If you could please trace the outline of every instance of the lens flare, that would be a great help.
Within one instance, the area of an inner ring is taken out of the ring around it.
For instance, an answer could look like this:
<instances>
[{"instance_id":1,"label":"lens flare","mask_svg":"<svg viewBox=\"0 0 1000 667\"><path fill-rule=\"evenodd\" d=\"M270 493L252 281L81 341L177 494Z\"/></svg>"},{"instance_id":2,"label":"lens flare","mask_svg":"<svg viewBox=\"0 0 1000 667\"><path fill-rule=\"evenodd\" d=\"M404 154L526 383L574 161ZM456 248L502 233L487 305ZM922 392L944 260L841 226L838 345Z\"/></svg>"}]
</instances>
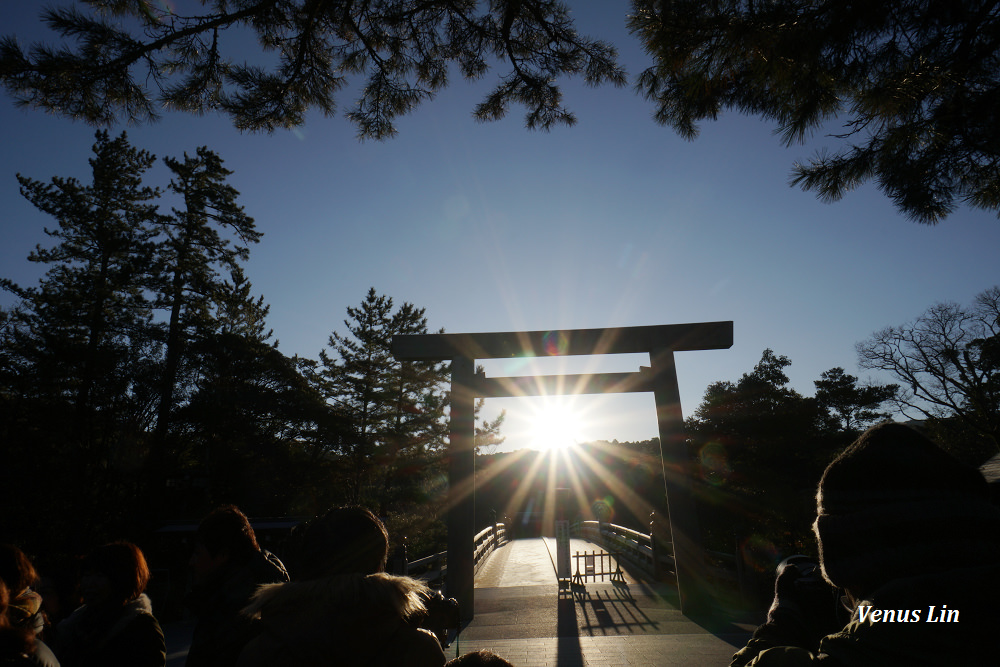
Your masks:
<instances>
[{"instance_id":1,"label":"lens flare","mask_svg":"<svg viewBox=\"0 0 1000 667\"><path fill-rule=\"evenodd\" d=\"M592 511L597 520L605 523L613 521L614 515L614 498L609 495L603 498L599 498L594 501L591 506Z\"/></svg>"},{"instance_id":2,"label":"lens flare","mask_svg":"<svg viewBox=\"0 0 1000 667\"><path fill-rule=\"evenodd\" d=\"M780 561L781 557L778 549L772 541L763 536L755 534L748 537L741 545L741 550L745 562L757 572L772 572Z\"/></svg>"},{"instance_id":3,"label":"lens flare","mask_svg":"<svg viewBox=\"0 0 1000 667\"><path fill-rule=\"evenodd\" d=\"M707 482L715 486L721 486L726 483L732 473L732 469L729 463L725 448L721 443L711 442L700 448L699 457L702 478Z\"/></svg>"},{"instance_id":4,"label":"lens flare","mask_svg":"<svg viewBox=\"0 0 1000 667\"><path fill-rule=\"evenodd\" d=\"M561 355L565 354L568 349L568 339L563 332L554 331L545 333L542 340L545 353L552 356Z\"/></svg>"}]
</instances>

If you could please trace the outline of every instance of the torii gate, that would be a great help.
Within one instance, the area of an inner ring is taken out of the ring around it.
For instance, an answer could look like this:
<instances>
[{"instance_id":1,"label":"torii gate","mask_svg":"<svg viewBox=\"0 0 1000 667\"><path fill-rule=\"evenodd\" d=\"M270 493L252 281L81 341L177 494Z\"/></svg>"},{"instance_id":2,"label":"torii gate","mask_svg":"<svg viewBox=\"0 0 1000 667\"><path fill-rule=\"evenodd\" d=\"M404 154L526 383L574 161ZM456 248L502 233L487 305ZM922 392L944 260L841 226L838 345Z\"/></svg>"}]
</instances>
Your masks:
<instances>
[{"instance_id":1,"label":"torii gate","mask_svg":"<svg viewBox=\"0 0 1000 667\"><path fill-rule=\"evenodd\" d=\"M393 337L391 351L398 361L450 361L452 377L450 415L447 593L459 602L463 622L472 619L474 612L474 508L471 490L474 483L474 406L477 398L565 394L648 392L654 393L681 612L689 616L707 612L708 593L701 549L701 539L689 477L666 469L666 461L677 462L683 472L687 459L679 390L673 352L730 348L733 342L733 321L616 328L522 332L402 335ZM475 360L535 356L619 354L626 353L649 353L651 366L632 373L487 378L475 372Z\"/></svg>"}]
</instances>

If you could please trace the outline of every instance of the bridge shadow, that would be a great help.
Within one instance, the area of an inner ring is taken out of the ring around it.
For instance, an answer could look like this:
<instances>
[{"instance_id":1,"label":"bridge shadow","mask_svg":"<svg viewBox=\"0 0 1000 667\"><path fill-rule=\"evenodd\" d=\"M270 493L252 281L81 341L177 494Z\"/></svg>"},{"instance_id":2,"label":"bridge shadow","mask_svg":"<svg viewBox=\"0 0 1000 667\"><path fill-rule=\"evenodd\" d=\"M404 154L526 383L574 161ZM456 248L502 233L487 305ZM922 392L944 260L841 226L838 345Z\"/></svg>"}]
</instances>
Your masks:
<instances>
[{"instance_id":1,"label":"bridge shadow","mask_svg":"<svg viewBox=\"0 0 1000 667\"><path fill-rule=\"evenodd\" d=\"M564 599L573 603L575 630L579 635L598 636L649 633L654 633L660 629L662 622L653 618L639 605L628 584L622 583L615 583L610 586L601 586L594 590L589 590L586 586L578 585L572 586L568 596Z\"/></svg>"},{"instance_id":2,"label":"bridge shadow","mask_svg":"<svg viewBox=\"0 0 1000 667\"><path fill-rule=\"evenodd\" d=\"M609 636L673 634L680 623L691 623L738 649L744 646L751 630L720 608L703 615L680 614L680 601L675 587L666 584L640 581L631 583L619 582L608 584L575 585L560 595L560 604L567 605L566 610L560 612L566 616L565 627L568 633L570 620L576 624L575 630L578 636Z\"/></svg>"}]
</instances>

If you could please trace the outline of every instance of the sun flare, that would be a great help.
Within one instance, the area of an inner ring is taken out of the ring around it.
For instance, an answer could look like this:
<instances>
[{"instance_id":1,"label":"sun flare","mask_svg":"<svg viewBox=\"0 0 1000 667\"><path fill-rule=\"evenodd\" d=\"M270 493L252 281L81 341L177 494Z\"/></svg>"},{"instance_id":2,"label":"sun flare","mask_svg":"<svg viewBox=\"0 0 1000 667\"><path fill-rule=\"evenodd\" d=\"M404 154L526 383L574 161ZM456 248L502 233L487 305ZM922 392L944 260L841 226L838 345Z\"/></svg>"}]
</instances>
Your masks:
<instances>
[{"instance_id":1,"label":"sun flare","mask_svg":"<svg viewBox=\"0 0 1000 667\"><path fill-rule=\"evenodd\" d=\"M531 447L543 451L565 448L583 441L583 415L568 402L547 401L534 411L531 421Z\"/></svg>"}]
</instances>

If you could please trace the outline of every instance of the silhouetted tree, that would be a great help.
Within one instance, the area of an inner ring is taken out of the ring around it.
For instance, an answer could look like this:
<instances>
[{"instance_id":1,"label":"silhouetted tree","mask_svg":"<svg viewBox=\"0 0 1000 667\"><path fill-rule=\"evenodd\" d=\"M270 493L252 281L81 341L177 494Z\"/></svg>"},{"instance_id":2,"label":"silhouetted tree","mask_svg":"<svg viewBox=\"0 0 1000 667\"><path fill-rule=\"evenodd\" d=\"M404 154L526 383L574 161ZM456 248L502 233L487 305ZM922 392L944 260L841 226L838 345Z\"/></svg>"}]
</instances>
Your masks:
<instances>
[{"instance_id":1,"label":"silhouetted tree","mask_svg":"<svg viewBox=\"0 0 1000 667\"><path fill-rule=\"evenodd\" d=\"M879 411L883 404L894 399L899 389L896 384L859 386L857 377L847 374L842 367L836 367L822 373L820 380L814 381L816 388L815 397L820 407L829 411L844 431L850 434L857 433L873 423L889 419L891 415L889 412Z\"/></svg>"},{"instance_id":2,"label":"silhouetted tree","mask_svg":"<svg viewBox=\"0 0 1000 667\"><path fill-rule=\"evenodd\" d=\"M480 398L474 405L474 418L476 422L474 433L474 447L477 454L494 454L496 450L505 440L505 436L500 435L506 417L506 413L503 409L498 416L491 421L484 418L480 420L480 413L485 404L485 399ZM483 367L477 367L477 372L481 372Z\"/></svg>"},{"instance_id":3,"label":"silhouetted tree","mask_svg":"<svg viewBox=\"0 0 1000 667\"><path fill-rule=\"evenodd\" d=\"M997 362L997 342L1000 338L1000 286L995 286L977 295L972 305L967 307L954 303L938 303L907 324L882 329L857 345L860 366L867 369L887 371L901 382L903 389L895 399L901 410L930 419L953 419L963 423L966 433L988 440L996 452L1000 444L1000 369Z\"/></svg>"},{"instance_id":4,"label":"silhouetted tree","mask_svg":"<svg viewBox=\"0 0 1000 667\"><path fill-rule=\"evenodd\" d=\"M31 447L44 459L53 484L79 501L67 514L73 519L80 512L113 524L130 506L119 501L127 495L145 456L145 431L151 422L157 371L153 362L160 350L152 329L152 308L146 293L157 213L158 190L142 184L143 175L153 163L153 155L130 146L124 133L113 140L103 131L97 133L91 160L92 183L83 184L74 178L53 177L49 184L19 175L22 193L35 207L55 218L57 226L45 230L56 242L51 248L37 247L27 259L50 267L37 287L24 288L4 279L1 285L21 298L18 306L9 312L4 334L5 394L17 412L31 421L16 421L17 436L8 441L9 450ZM84 530L85 522L70 521L71 531Z\"/></svg>"},{"instance_id":5,"label":"silhouetted tree","mask_svg":"<svg viewBox=\"0 0 1000 667\"><path fill-rule=\"evenodd\" d=\"M177 472L198 474L206 481L205 507L232 499L258 514L285 514L310 491L305 487L310 480L301 474L306 461L313 430L329 409L322 395L299 373L294 360L285 356L272 344L247 334L219 332L199 338L191 347L198 361L198 377L189 400L177 410L177 419L186 436L184 440L187 465Z\"/></svg>"},{"instance_id":6,"label":"silhouetted tree","mask_svg":"<svg viewBox=\"0 0 1000 667\"><path fill-rule=\"evenodd\" d=\"M802 548L807 541L810 515L814 510L809 500L824 466L842 440L837 437L830 419L815 398L803 396L788 386L789 379L784 370L791 364L790 358L767 349L754 369L736 381L715 382L706 389L703 401L686 424L692 451L701 474L695 486L704 525L703 531L714 548L731 551L734 537L743 538L751 534L761 535L782 549Z\"/></svg>"},{"instance_id":7,"label":"silhouetted tree","mask_svg":"<svg viewBox=\"0 0 1000 667\"><path fill-rule=\"evenodd\" d=\"M157 289L156 306L167 311L165 350L154 441L154 460L158 469L171 412L175 404L174 394L187 347L194 338L213 334L217 327L214 310L226 294L219 271L231 274L239 271L239 262L248 258L247 244L258 242L261 234L255 230L254 222L237 202L239 192L225 181L233 173L224 167L220 157L206 147L200 147L194 156L184 155L184 159L165 158L164 162L174 175L168 189L180 198L180 206L171 208L171 215L162 218L163 237L157 244ZM233 245L227 236L236 236L243 245Z\"/></svg>"},{"instance_id":8,"label":"silhouetted tree","mask_svg":"<svg viewBox=\"0 0 1000 667\"><path fill-rule=\"evenodd\" d=\"M443 417L447 401L442 385L448 380L447 365L435 362L398 362L392 356L390 348L393 335L428 333L424 310L407 303L393 311L393 300L371 288L359 308L348 307L347 334L332 333L328 343L335 357L321 351L322 374L331 400L353 423L357 438L345 444L343 455L349 469L349 502L362 502L381 509L420 479L408 473L427 462L427 455L442 446L446 428Z\"/></svg>"},{"instance_id":9,"label":"silhouetted tree","mask_svg":"<svg viewBox=\"0 0 1000 667\"><path fill-rule=\"evenodd\" d=\"M221 111L231 116L236 127L247 131L299 126L311 107L332 116L338 94L354 76L367 78L356 104L347 114L363 138L387 138L396 132L392 122L446 86L454 68L468 79L482 79L495 59L510 68L474 113L481 121L503 117L511 101L528 107L527 126L548 128L555 123L573 123L575 117L563 107L557 78L580 74L588 84L625 83L612 46L576 34L566 4L550 0L506 0L498 2L419 0L328 2L313 0L257 0L235 3L224 0L205 0L203 10L178 13L154 3L89 0L85 12L73 7L43 10L42 19L63 38L75 40L79 49L34 45L24 52L12 36L0 41L0 79L20 103L100 124L153 120L157 104L189 112ZM257 39L259 52L231 52L230 33L249 32ZM262 66L261 51L269 60Z\"/></svg>"},{"instance_id":10,"label":"silhouetted tree","mask_svg":"<svg viewBox=\"0 0 1000 667\"><path fill-rule=\"evenodd\" d=\"M778 0L768 1L634 0L629 25L655 60L638 78L637 88L656 105L655 119L674 128L684 138L696 137L698 121L716 119L722 111L732 109L775 121L785 144L798 143L816 130L838 122L843 147L794 167L792 183L817 192L821 200L836 200L862 183L873 180L904 214L918 222L935 223L947 216L959 202L994 212L1000 210L1000 114L997 61L1000 44L1000 6L990 0L953 0L859 2Z\"/></svg>"}]
</instances>

